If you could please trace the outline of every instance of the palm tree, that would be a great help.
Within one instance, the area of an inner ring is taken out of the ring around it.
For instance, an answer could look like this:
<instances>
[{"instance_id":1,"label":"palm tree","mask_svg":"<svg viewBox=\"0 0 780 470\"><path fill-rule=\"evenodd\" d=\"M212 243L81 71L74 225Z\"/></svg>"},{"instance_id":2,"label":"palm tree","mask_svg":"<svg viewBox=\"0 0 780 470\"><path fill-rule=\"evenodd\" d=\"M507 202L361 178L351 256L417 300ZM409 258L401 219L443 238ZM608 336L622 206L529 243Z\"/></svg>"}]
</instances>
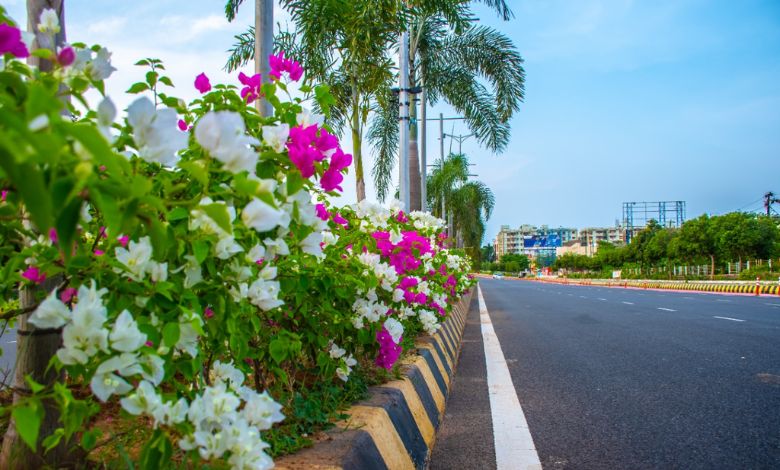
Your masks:
<instances>
[{"instance_id":1,"label":"palm tree","mask_svg":"<svg viewBox=\"0 0 780 470\"><path fill-rule=\"evenodd\" d=\"M328 84L336 103L329 109L328 124L340 135L347 125L351 132L358 201L365 199L365 189L362 153L362 142L367 121L377 90L388 89L392 76L392 60L389 56L388 44L393 43L396 32L398 0L281 0L282 6L290 12L296 32L284 32L276 37L276 50L282 50L299 61L306 71L308 79ZM254 35L251 30L238 36L226 66L228 70L233 70L252 58L254 52L247 43Z\"/></svg>"},{"instance_id":2,"label":"palm tree","mask_svg":"<svg viewBox=\"0 0 780 470\"><path fill-rule=\"evenodd\" d=\"M428 203L434 214L441 218L451 218L450 236L454 238L458 247L474 248L478 250L485 232L485 224L492 212L495 202L492 191L481 181L469 181L469 165L468 158L462 154L450 154L444 161L443 166L441 161L437 162L436 169L428 176Z\"/></svg>"},{"instance_id":3,"label":"palm tree","mask_svg":"<svg viewBox=\"0 0 780 470\"><path fill-rule=\"evenodd\" d=\"M488 27L471 24L469 11L462 1L457 15L447 15L434 11L413 10L410 19L410 86L423 85L422 108L426 107L429 99L432 103L442 100L450 104L462 115L471 131L483 145L493 152L500 152L507 146L510 137L508 121L518 109L524 95L524 79L523 60L508 37ZM382 199L389 193L398 140L398 100L385 91L378 95L383 98L377 101L376 114L368 134L377 156L373 174L378 196ZM416 107L411 107L410 152L410 188L412 209L420 209L420 177L419 173L417 112ZM513 15L503 1L485 2L496 9L503 19L510 19ZM481 83L479 79L485 79L490 85L490 89Z\"/></svg>"}]
</instances>

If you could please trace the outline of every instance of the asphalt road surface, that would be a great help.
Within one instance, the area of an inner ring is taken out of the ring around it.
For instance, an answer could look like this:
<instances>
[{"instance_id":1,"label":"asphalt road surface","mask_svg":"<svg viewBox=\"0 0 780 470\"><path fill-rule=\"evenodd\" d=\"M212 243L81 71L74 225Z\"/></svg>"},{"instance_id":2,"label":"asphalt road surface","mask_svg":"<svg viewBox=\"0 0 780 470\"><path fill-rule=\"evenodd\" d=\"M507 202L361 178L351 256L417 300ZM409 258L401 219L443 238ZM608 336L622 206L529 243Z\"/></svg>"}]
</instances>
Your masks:
<instances>
[{"instance_id":1,"label":"asphalt road surface","mask_svg":"<svg viewBox=\"0 0 780 470\"><path fill-rule=\"evenodd\" d=\"M780 468L780 297L755 297L549 284L527 281L482 279L480 283L487 308L541 462L544 469L745 469ZM467 322L460 360L445 416L431 460L431 469L496 468L496 459L479 314L475 294Z\"/></svg>"}]
</instances>

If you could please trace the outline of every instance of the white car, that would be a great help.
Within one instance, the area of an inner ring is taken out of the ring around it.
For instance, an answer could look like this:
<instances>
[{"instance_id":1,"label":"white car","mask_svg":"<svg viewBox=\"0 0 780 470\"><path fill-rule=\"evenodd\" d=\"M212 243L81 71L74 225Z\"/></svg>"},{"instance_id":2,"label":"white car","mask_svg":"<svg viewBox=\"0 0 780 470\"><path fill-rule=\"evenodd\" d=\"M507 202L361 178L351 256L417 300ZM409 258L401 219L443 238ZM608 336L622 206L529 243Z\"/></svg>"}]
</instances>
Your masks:
<instances>
[{"instance_id":1,"label":"white car","mask_svg":"<svg viewBox=\"0 0 780 470\"><path fill-rule=\"evenodd\" d=\"M496 279L502 279L504 278L504 274L501 272L497 272L493 274L493 278Z\"/></svg>"}]
</instances>

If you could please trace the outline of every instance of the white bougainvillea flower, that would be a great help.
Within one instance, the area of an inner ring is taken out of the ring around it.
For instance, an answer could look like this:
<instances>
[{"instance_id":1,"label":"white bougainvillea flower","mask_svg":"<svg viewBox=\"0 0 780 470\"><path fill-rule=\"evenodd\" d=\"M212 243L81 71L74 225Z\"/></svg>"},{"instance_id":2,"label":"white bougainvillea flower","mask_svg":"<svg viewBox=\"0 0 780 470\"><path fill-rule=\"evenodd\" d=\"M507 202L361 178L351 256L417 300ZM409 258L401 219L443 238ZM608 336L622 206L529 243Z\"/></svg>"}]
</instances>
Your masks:
<instances>
[{"instance_id":1,"label":"white bougainvillea flower","mask_svg":"<svg viewBox=\"0 0 780 470\"><path fill-rule=\"evenodd\" d=\"M109 337L112 348L118 351L129 352L137 351L146 341L147 336L140 331L137 324L128 310L123 310L117 318Z\"/></svg>"},{"instance_id":2,"label":"white bougainvillea flower","mask_svg":"<svg viewBox=\"0 0 780 470\"><path fill-rule=\"evenodd\" d=\"M184 272L185 276L184 285L185 288L189 288L195 285L203 280L202 271L200 265L197 260L193 255L185 255L184 257L187 262L184 267Z\"/></svg>"},{"instance_id":3,"label":"white bougainvillea flower","mask_svg":"<svg viewBox=\"0 0 780 470\"><path fill-rule=\"evenodd\" d=\"M193 312L188 312L179 316L179 325L180 333L179 338L175 346L176 350L186 352L193 358L197 356L199 350L198 345L198 333L194 325L197 324L200 328L203 324L202 318Z\"/></svg>"},{"instance_id":4,"label":"white bougainvillea flower","mask_svg":"<svg viewBox=\"0 0 780 470\"><path fill-rule=\"evenodd\" d=\"M143 378L156 386L160 384L165 374L165 368L164 370L165 361L160 357L154 354L142 354L139 359L139 363L142 367L141 374Z\"/></svg>"},{"instance_id":5,"label":"white bougainvillea flower","mask_svg":"<svg viewBox=\"0 0 780 470\"><path fill-rule=\"evenodd\" d=\"M172 402L167 402L160 406L153 415L157 421L167 425L172 425L181 423L186 420L189 406L185 398L181 398L174 403Z\"/></svg>"},{"instance_id":6,"label":"white bougainvillea flower","mask_svg":"<svg viewBox=\"0 0 780 470\"><path fill-rule=\"evenodd\" d=\"M135 354L126 352L119 355L114 356L104 361L97 369L96 374L103 374L113 372L115 372L122 376L126 377L142 373L142 368L139 362L139 357Z\"/></svg>"},{"instance_id":7,"label":"white bougainvillea flower","mask_svg":"<svg viewBox=\"0 0 780 470\"><path fill-rule=\"evenodd\" d=\"M289 223L289 216L285 211L277 209L257 198L253 198L245 207L242 213L241 218L245 225L259 232L266 232L278 226L288 227Z\"/></svg>"},{"instance_id":8,"label":"white bougainvillea flower","mask_svg":"<svg viewBox=\"0 0 780 470\"><path fill-rule=\"evenodd\" d=\"M265 258L266 254L266 248L262 244L258 243L252 247L246 256L246 261L252 263L256 263L261 260Z\"/></svg>"},{"instance_id":9,"label":"white bougainvillea flower","mask_svg":"<svg viewBox=\"0 0 780 470\"><path fill-rule=\"evenodd\" d=\"M154 261L150 261L147 265L147 270L150 276L150 279L154 282L163 282L167 280L168 276L168 263L159 263Z\"/></svg>"},{"instance_id":10,"label":"white bougainvillea flower","mask_svg":"<svg viewBox=\"0 0 780 470\"><path fill-rule=\"evenodd\" d=\"M37 27L40 32L45 34L49 34L53 35L59 33L61 29L60 27L59 18L56 11L52 9L46 8L42 10L39 19L39 23Z\"/></svg>"},{"instance_id":11,"label":"white bougainvillea flower","mask_svg":"<svg viewBox=\"0 0 780 470\"><path fill-rule=\"evenodd\" d=\"M168 108L156 109L154 104L146 97L141 97L133 102L128 108L127 122L133 127L133 139L139 151L139 157L148 162L158 163L166 167L174 167L180 158L177 153L187 146L188 134L179 130L177 125L178 119L176 110Z\"/></svg>"},{"instance_id":12,"label":"white bougainvillea flower","mask_svg":"<svg viewBox=\"0 0 780 470\"><path fill-rule=\"evenodd\" d=\"M300 247L303 252L319 257L323 256L322 246L323 238L322 233L318 232L313 232L303 239L300 243Z\"/></svg>"},{"instance_id":13,"label":"white bougainvillea flower","mask_svg":"<svg viewBox=\"0 0 780 470\"><path fill-rule=\"evenodd\" d=\"M59 328L66 324L71 319L71 311L64 303L57 298L57 291L52 291L50 295L40 304L29 318L28 321L33 324L36 328L46 329L51 328Z\"/></svg>"},{"instance_id":14,"label":"white bougainvillea flower","mask_svg":"<svg viewBox=\"0 0 780 470\"><path fill-rule=\"evenodd\" d=\"M106 402L113 394L124 395L133 389L133 387L121 377L111 372L104 373L96 373L91 380L90 384L93 394L102 402Z\"/></svg>"},{"instance_id":15,"label":"white bougainvillea flower","mask_svg":"<svg viewBox=\"0 0 780 470\"><path fill-rule=\"evenodd\" d=\"M325 118L324 115L314 113L310 110L306 108L303 108L302 112L297 114L296 117L297 123L301 126L305 128L314 125L321 127L324 123Z\"/></svg>"},{"instance_id":16,"label":"white bougainvillea flower","mask_svg":"<svg viewBox=\"0 0 780 470\"><path fill-rule=\"evenodd\" d=\"M334 359L338 359L346 354L346 350L333 343L330 348L329 353L330 357Z\"/></svg>"},{"instance_id":17,"label":"white bougainvillea flower","mask_svg":"<svg viewBox=\"0 0 780 470\"><path fill-rule=\"evenodd\" d=\"M348 357L344 358L340 366L337 368L336 373L337 375L342 381L347 382L353 368L357 363L352 354L351 353Z\"/></svg>"},{"instance_id":18,"label":"white bougainvillea flower","mask_svg":"<svg viewBox=\"0 0 780 470\"><path fill-rule=\"evenodd\" d=\"M115 106L111 99L107 96L98 104L97 111L97 121L98 129L105 138L112 144L116 138L112 133L112 127L117 115L117 111Z\"/></svg>"},{"instance_id":19,"label":"white bougainvillea flower","mask_svg":"<svg viewBox=\"0 0 780 470\"><path fill-rule=\"evenodd\" d=\"M265 245L267 250L266 254L266 258L272 259L276 256L285 256L290 254L289 248L284 239L280 237L276 239L266 238L263 242Z\"/></svg>"},{"instance_id":20,"label":"white bougainvillea flower","mask_svg":"<svg viewBox=\"0 0 780 470\"><path fill-rule=\"evenodd\" d=\"M290 128L288 124L283 123L272 126L262 126L262 130L263 142L270 147L276 152L280 153L285 150L285 146L289 137Z\"/></svg>"},{"instance_id":21,"label":"white bougainvillea flower","mask_svg":"<svg viewBox=\"0 0 780 470\"><path fill-rule=\"evenodd\" d=\"M243 373L232 365L232 361L228 363L223 363L218 360L213 364L210 375L213 384L220 382L227 384L232 390L238 391L242 386L245 378Z\"/></svg>"},{"instance_id":22,"label":"white bougainvillea flower","mask_svg":"<svg viewBox=\"0 0 780 470\"><path fill-rule=\"evenodd\" d=\"M152 384L143 379L138 385L134 392L123 398L120 401L122 408L132 415L139 415L143 413L153 415L157 408L161 406L161 400Z\"/></svg>"},{"instance_id":23,"label":"white bougainvillea flower","mask_svg":"<svg viewBox=\"0 0 780 470\"><path fill-rule=\"evenodd\" d=\"M441 325L438 322L436 314L428 310L422 310L418 313L418 317L421 323L423 328L427 334L432 335L439 329Z\"/></svg>"},{"instance_id":24,"label":"white bougainvillea flower","mask_svg":"<svg viewBox=\"0 0 780 470\"><path fill-rule=\"evenodd\" d=\"M270 429L273 424L283 420L284 416L281 412L282 406L274 400L266 391L261 394L254 394L246 398L246 403L243 414L249 423L257 426L259 430L265 430Z\"/></svg>"},{"instance_id":25,"label":"white bougainvillea flower","mask_svg":"<svg viewBox=\"0 0 780 470\"><path fill-rule=\"evenodd\" d=\"M267 311L280 306L284 304L284 302L278 298L280 291L280 284L276 281L270 281L263 279L257 279L250 285L249 285L247 294L250 302L265 311Z\"/></svg>"},{"instance_id":26,"label":"white bougainvillea flower","mask_svg":"<svg viewBox=\"0 0 780 470\"><path fill-rule=\"evenodd\" d=\"M404 331L404 327L399 321L394 318L387 318L383 325L390 335L395 343L398 344Z\"/></svg>"},{"instance_id":27,"label":"white bougainvillea flower","mask_svg":"<svg viewBox=\"0 0 780 470\"><path fill-rule=\"evenodd\" d=\"M254 176L259 155L249 146L261 144L257 139L246 134L246 129L244 121L240 114L230 111L210 111L199 120L195 128L195 137L198 143L211 154L214 158L223 163L226 170L235 173L245 171Z\"/></svg>"},{"instance_id":28,"label":"white bougainvillea flower","mask_svg":"<svg viewBox=\"0 0 780 470\"><path fill-rule=\"evenodd\" d=\"M127 268L128 276L135 281L139 281L143 279L147 270L148 265L151 260L152 252L152 248L150 240L148 236L144 236L138 242L130 241L127 248L117 247L115 250L116 259Z\"/></svg>"},{"instance_id":29,"label":"white bougainvillea flower","mask_svg":"<svg viewBox=\"0 0 780 470\"><path fill-rule=\"evenodd\" d=\"M236 242L235 238L231 236L226 236L221 238L215 246L214 249L215 256L220 259L225 260L230 258L236 254L244 251L242 246Z\"/></svg>"}]
</instances>

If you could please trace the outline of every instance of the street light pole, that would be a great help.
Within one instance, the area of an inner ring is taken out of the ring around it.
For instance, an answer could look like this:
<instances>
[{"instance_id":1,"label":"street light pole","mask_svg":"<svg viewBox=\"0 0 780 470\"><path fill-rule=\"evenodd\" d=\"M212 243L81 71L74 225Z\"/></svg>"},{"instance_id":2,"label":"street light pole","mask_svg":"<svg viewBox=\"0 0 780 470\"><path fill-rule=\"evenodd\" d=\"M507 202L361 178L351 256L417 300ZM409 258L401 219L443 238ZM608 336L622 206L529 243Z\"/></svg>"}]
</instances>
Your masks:
<instances>
[{"instance_id":1,"label":"street light pole","mask_svg":"<svg viewBox=\"0 0 780 470\"><path fill-rule=\"evenodd\" d=\"M427 98L426 89L423 83L421 95L421 109L420 113L421 119L420 127L421 141L421 190L421 209L423 212L427 211L427 147L426 118Z\"/></svg>"},{"instance_id":2,"label":"street light pole","mask_svg":"<svg viewBox=\"0 0 780 470\"><path fill-rule=\"evenodd\" d=\"M399 148L399 192L400 198L404 212L408 212L410 207L409 162L409 93L408 79L409 77L408 71L409 61L409 36L407 31L402 31L400 39L399 62Z\"/></svg>"}]
</instances>

